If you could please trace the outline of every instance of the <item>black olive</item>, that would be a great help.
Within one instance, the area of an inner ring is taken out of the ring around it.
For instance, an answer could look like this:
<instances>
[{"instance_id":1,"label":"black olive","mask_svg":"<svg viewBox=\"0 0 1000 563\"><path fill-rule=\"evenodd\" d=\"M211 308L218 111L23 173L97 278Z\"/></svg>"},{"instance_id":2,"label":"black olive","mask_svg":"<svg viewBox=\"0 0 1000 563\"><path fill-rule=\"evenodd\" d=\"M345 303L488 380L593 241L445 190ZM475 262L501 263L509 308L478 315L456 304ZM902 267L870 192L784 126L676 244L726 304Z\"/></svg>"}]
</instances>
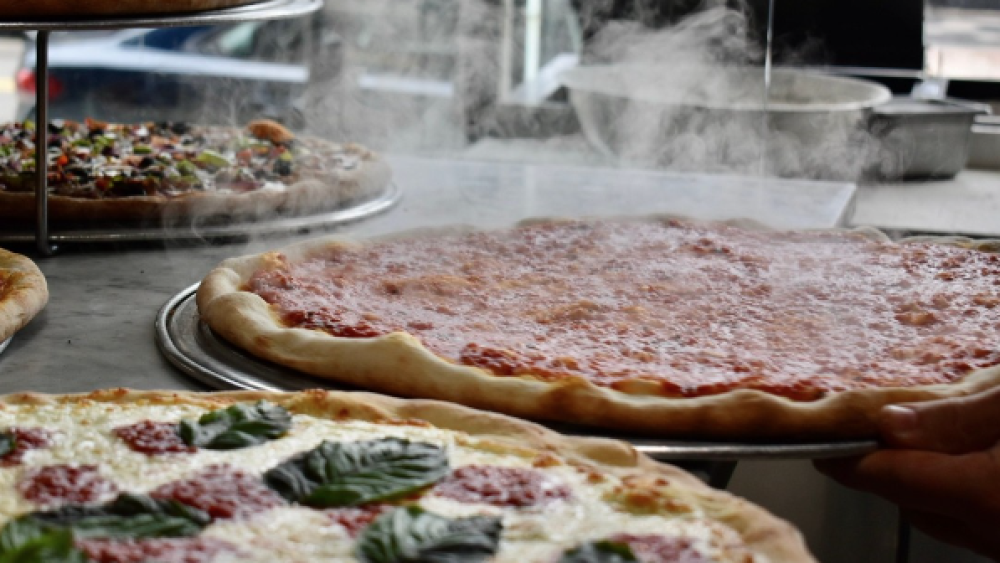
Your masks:
<instances>
[{"instance_id":1,"label":"black olive","mask_svg":"<svg viewBox=\"0 0 1000 563\"><path fill-rule=\"evenodd\" d=\"M56 119L51 121L48 125L48 131L51 133L56 134L60 133L65 126L64 120Z\"/></svg>"},{"instance_id":2,"label":"black olive","mask_svg":"<svg viewBox=\"0 0 1000 563\"><path fill-rule=\"evenodd\" d=\"M90 180L90 174L85 168L78 166L74 166L63 169L67 175L71 175L76 177L82 180Z\"/></svg>"},{"instance_id":3,"label":"black olive","mask_svg":"<svg viewBox=\"0 0 1000 563\"><path fill-rule=\"evenodd\" d=\"M171 123L169 127L172 132L179 135L189 132L191 128L188 124L181 122L175 122Z\"/></svg>"},{"instance_id":4,"label":"black olive","mask_svg":"<svg viewBox=\"0 0 1000 563\"><path fill-rule=\"evenodd\" d=\"M268 176L267 172L265 170L261 169L256 169L253 173L255 179L259 179L257 180L263 179Z\"/></svg>"},{"instance_id":5,"label":"black olive","mask_svg":"<svg viewBox=\"0 0 1000 563\"><path fill-rule=\"evenodd\" d=\"M49 147L59 147L63 145L63 141L60 137L56 136L51 136L48 138L47 145Z\"/></svg>"},{"instance_id":6,"label":"black olive","mask_svg":"<svg viewBox=\"0 0 1000 563\"><path fill-rule=\"evenodd\" d=\"M133 196L140 196L147 195L147 190L146 181L143 179L129 179L119 182L115 182L108 192L115 195L124 197Z\"/></svg>"},{"instance_id":7,"label":"black olive","mask_svg":"<svg viewBox=\"0 0 1000 563\"><path fill-rule=\"evenodd\" d=\"M114 149L113 147L109 145L110 146L104 146L101 151L102 156L114 156Z\"/></svg>"},{"instance_id":8,"label":"black olive","mask_svg":"<svg viewBox=\"0 0 1000 563\"><path fill-rule=\"evenodd\" d=\"M144 156L138 165L140 169L147 168L156 162L152 157L148 156Z\"/></svg>"},{"instance_id":9,"label":"black olive","mask_svg":"<svg viewBox=\"0 0 1000 563\"><path fill-rule=\"evenodd\" d=\"M273 170L274 174L281 176L288 176L292 174L292 163L289 161L279 159L274 162Z\"/></svg>"}]
</instances>

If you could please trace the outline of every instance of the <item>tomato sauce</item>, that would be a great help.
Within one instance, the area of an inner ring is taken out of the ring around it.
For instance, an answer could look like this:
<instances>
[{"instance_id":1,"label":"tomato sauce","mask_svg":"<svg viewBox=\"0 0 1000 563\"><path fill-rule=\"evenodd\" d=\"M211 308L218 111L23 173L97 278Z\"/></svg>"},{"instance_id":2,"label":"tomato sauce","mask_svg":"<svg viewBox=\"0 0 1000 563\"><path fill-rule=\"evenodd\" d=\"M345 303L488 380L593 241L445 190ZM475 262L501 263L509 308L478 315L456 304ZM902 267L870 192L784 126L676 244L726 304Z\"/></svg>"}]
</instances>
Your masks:
<instances>
[{"instance_id":1,"label":"tomato sauce","mask_svg":"<svg viewBox=\"0 0 1000 563\"><path fill-rule=\"evenodd\" d=\"M265 485L260 478L226 465L214 465L207 468L191 478L166 484L154 489L149 495L155 498L170 499L197 508L207 513L214 519L245 518L274 507L285 505L284 500Z\"/></svg>"},{"instance_id":2,"label":"tomato sauce","mask_svg":"<svg viewBox=\"0 0 1000 563\"><path fill-rule=\"evenodd\" d=\"M571 490L566 485L556 482L538 470L512 467L472 465L456 469L434 487L434 494L465 503L483 503L501 507L525 507L541 505L552 501L567 499L572 495Z\"/></svg>"},{"instance_id":3,"label":"tomato sauce","mask_svg":"<svg viewBox=\"0 0 1000 563\"><path fill-rule=\"evenodd\" d=\"M709 563L711 562L695 549L693 541L689 538L652 535L619 534L610 538L613 542L627 544L640 563Z\"/></svg>"},{"instance_id":4,"label":"tomato sauce","mask_svg":"<svg viewBox=\"0 0 1000 563\"><path fill-rule=\"evenodd\" d=\"M236 553L236 548L232 544L213 538L158 538L138 540L83 539L76 541L76 546L86 553L88 560L100 563L146 563L152 561L159 563L210 563L223 553Z\"/></svg>"},{"instance_id":5,"label":"tomato sauce","mask_svg":"<svg viewBox=\"0 0 1000 563\"><path fill-rule=\"evenodd\" d=\"M117 486L100 475L96 465L51 465L31 470L16 487L24 498L39 505L74 504L95 502L113 495L118 491Z\"/></svg>"},{"instance_id":6,"label":"tomato sauce","mask_svg":"<svg viewBox=\"0 0 1000 563\"><path fill-rule=\"evenodd\" d=\"M299 263L255 273L246 288L267 300L287 326L320 330L339 337L372 337L399 331L409 332L436 355L454 363L480 367L500 376L523 376L551 380L580 377L599 385L626 391L638 381L664 396L700 396L750 388L805 401L846 390L950 383L975 370L1000 364L1000 255L934 244L899 244L876 242L855 234L762 232L674 221L663 223L588 222L539 225L499 232L407 239L342 249Z\"/></svg>"},{"instance_id":7,"label":"tomato sauce","mask_svg":"<svg viewBox=\"0 0 1000 563\"><path fill-rule=\"evenodd\" d=\"M342 526L351 537L357 537L363 529L376 520L380 516L393 510L396 507L386 504L370 504L357 507L349 507L328 509L323 512L328 515L332 521Z\"/></svg>"},{"instance_id":8,"label":"tomato sauce","mask_svg":"<svg viewBox=\"0 0 1000 563\"><path fill-rule=\"evenodd\" d=\"M14 448L1 457L0 455L0 467L6 467L20 464L23 460L24 456L28 451L47 447L51 443L52 433L47 430L39 428L12 428L7 431L15 439Z\"/></svg>"},{"instance_id":9,"label":"tomato sauce","mask_svg":"<svg viewBox=\"0 0 1000 563\"><path fill-rule=\"evenodd\" d=\"M127 444L131 450L149 455L156 455L170 453L188 453L195 452L197 448L187 445L181 438L178 432L178 425L174 423L156 422L147 420L131 425L121 427L114 429L113 433Z\"/></svg>"}]
</instances>

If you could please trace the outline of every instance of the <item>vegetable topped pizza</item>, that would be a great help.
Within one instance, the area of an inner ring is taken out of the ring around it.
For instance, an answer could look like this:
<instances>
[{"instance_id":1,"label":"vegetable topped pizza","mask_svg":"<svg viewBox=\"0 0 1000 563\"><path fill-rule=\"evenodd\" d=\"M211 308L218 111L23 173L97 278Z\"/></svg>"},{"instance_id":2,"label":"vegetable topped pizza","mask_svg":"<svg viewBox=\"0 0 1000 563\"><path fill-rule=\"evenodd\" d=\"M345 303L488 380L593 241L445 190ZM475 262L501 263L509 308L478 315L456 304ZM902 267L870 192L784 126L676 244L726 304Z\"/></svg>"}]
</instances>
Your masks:
<instances>
[{"instance_id":1,"label":"vegetable topped pizza","mask_svg":"<svg viewBox=\"0 0 1000 563\"><path fill-rule=\"evenodd\" d=\"M296 136L275 121L261 120L250 123L246 129L173 123L114 124L88 119L84 123L56 120L47 125L45 134L51 214L54 220L93 219L141 219L165 213L184 215L253 215L323 209L363 198L383 190L388 178L387 168L374 154L357 145L340 145L316 138ZM6 124L0 130L0 216L11 218L32 217L38 131L32 122Z\"/></svg>"},{"instance_id":2,"label":"vegetable topped pizza","mask_svg":"<svg viewBox=\"0 0 1000 563\"><path fill-rule=\"evenodd\" d=\"M257 563L400 563L409 562L614 563L812 563L797 531L758 507L707 486L676 468L651 462L624 444L606 440L567 438L524 422L445 403L397 400L376 395L316 392L296 394L233 393L205 394L115 390L82 396L13 395L0 398L0 560L33 563Z\"/></svg>"}]
</instances>

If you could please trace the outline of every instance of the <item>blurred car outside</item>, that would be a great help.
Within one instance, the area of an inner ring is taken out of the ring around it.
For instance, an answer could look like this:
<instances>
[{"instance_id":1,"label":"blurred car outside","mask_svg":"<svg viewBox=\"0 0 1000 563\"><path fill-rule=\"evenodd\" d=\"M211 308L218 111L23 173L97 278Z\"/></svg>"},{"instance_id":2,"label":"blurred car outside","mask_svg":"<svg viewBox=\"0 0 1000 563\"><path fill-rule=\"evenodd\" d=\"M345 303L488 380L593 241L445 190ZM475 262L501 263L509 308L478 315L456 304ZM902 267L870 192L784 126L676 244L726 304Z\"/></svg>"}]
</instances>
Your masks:
<instances>
[{"instance_id":1,"label":"blurred car outside","mask_svg":"<svg viewBox=\"0 0 1000 563\"><path fill-rule=\"evenodd\" d=\"M80 120L90 118L120 122L157 121L180 121L210 124L243 124L255 118L269 117L297 129L303 125L307 89L339 73L342 58L339 37L323 28L321 14L299 19L247 22L231 25L88 32L54 32L49 39L49 112L50 118ZM36 54L33 34L27 36L23 59L16 73L17 107L15 117L20 120L34 116L36 85Z\"/></svg>"}]
</instances>

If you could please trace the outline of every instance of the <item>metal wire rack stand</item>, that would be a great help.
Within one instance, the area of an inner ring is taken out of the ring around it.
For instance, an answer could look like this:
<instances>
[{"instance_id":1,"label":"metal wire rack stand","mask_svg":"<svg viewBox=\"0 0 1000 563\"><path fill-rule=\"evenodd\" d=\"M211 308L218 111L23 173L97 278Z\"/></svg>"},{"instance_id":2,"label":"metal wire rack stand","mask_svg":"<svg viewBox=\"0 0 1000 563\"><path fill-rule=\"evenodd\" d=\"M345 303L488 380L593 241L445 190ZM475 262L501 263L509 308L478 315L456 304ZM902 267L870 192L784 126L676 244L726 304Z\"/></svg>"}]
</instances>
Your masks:
<instances>
[{"instance_id":1,"label":"metal wire rack stand","mask_svg":"<svg viewBox=\"0 0 1000 563\"><path fill-rule=\"evenodd\" d=\"M35 160L36 177L35 190L36 201L35 242L38 252L45 256L53 255L57 249L51 242L49 232L48 207L48 159L44 138L48 125L48 105L49 83L48 60L49 34L54 31L75 31L194 26L294 18L315 12L323 6L323 0L269 0L255 4L211 11L180 14L112 17L100 16L82 16L69 19L21 19L13 21L0 20L0 31L36 31L36 134L37 138Z\"/></svg>"}]
</instances>

